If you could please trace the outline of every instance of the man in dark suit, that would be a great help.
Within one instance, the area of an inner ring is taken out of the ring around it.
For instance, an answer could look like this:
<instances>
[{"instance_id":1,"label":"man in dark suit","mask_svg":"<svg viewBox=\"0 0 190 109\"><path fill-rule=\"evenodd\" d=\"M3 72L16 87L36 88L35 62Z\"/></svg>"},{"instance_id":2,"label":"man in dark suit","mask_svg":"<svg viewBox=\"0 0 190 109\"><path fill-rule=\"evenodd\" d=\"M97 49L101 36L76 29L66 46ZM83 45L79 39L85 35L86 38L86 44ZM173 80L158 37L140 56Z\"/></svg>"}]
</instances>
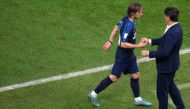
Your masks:
<instances>
[{"instance_id":1,"label":"man in dark suit","mask_svg":"<svg viewBox=\"0 0 190 109\"><path fill-rule=\"evenodd\" d=\"M158 75L157 73L157 96L159 103L159 109L168 109L168 93L169 93L176 107L176 109L185 109L184 103L183 102L179 91L174 81L175 74L179 67L180 66L179 51L181 47L183 37L183 33L178 21L179 12L177 8L173 7L167 7L164 11L166 23L167 23L167 26L163 36L161 38L155 39L142 38L141 41L151 45L158 45L158 46L157 50L154 51L142 50L141 53L142 56L149 56L149 58L156 58L156 63Z\"/></svg>"}]
</instances>

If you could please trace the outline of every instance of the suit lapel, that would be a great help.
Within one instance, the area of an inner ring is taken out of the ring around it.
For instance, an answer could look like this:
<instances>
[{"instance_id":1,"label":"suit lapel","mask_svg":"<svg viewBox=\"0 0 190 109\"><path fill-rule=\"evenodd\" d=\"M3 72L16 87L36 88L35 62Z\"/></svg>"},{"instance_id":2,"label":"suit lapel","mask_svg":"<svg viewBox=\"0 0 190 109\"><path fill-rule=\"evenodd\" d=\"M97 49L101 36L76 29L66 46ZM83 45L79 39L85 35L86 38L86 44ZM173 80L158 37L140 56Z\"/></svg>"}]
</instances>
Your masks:
<instances>
[{"instance_id":1,"label":"suit lapel","mask_svg":"<svg viewBox=\"0 0 190 109\"><path fill-rule=\"evenodd\" d=\"M178 23L169 28L163 36L169 32L171 31L171 29L179 25Z\"/></svg>"}]
</instances>

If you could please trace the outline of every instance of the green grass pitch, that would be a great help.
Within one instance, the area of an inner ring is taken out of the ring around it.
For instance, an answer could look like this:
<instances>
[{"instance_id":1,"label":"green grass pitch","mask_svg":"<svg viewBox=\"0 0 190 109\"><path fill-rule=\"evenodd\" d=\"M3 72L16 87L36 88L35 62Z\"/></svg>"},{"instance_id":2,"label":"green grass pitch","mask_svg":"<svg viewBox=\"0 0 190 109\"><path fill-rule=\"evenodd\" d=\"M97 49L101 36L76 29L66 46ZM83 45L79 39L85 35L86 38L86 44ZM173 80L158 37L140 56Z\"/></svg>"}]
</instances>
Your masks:
<instances>
[{"instance_id":1,"label":"green grass pitch","mask_svg":"<svg viewBox=\"0 0 190 109\"><path fill-rule=\"evenodd\" d=\"M117 43L117 38L109 52L103 52L102 47L105 41L107 41L113 27L126 13L127 7L131 0L119 0L115 1L111 0L0 0L0 83L0 87L32 80L85 69L92 68L114 63L114 56ZM74 109L78 108L85 109L93 108L86 97L89 91L97 85L102 78L109 74L109 71L105 71L101 73L92 74L45 84L0 93L0 108L5 109L44 109L42 108L51 109ZM142 36L146 36L150 38L155 38L162 35L166 26L163 17L163 11L166 6L176 6L180 11L180 23L182 26L184 33L184 38L182 48L189 48L190 36L189 38L190 33L189 29L190 25L189 21L190 15L190 4L189 0L134 0L143 4L144 8L143 16L137 22L137 41L139 41ZM118 108L123 109L131 109L135 108L139 109L143 109L143 107L134 107L131 90L129 86L129 76L123 76L119 81L101 94L99 98L102 105L100 108L103 109L107 108L112 109ZM155 89L155 81L156 73L154 61L149 63L140 64L141 78L141 90L142 96L149 100L153 101L154 106L149 109L157 109L157 102L156 97L150 92ZM190 82L190 78L188 74L190 61L189 54L187 54L181 57L182 61L180 70L177 75L176 82L179 84ZM187 106L187 109L190 108L188 88L181 91L185 102ZM136 49L135 52L139 58L140 49ZM155 49L155 47L148 47L145 49Z\"/></svg>"},{"instance_id":2,"label":"green grass pitch","mask_svg":"<svg viewBox=\"0 0 190 109\"><path fill-rule=\"evenodd\" d=\"M92 109L94 108L90 102L87 97L88 93L100 82L100 80L109 74L109 71L104 71L104 72L92 74L87 75L68 79L40 85L36 86L26 87L28 88L19 89L11 91L3 92L0 93L0 101L1 99L0 105L2 109L60 109ZM149 108L135 106L130 85L130 75L122 76L119 81L113 84L100 94L98 98L99 98L101 105L102 106L97 109L135 109L133 108L140 109L157 109L157 99L153 92L155 90L156 78L155 61L151 62L145 63L139 65L141 72L141 78L140 82L141 88L141 93L142 97L153 102L153 106ZM190 62L190 54L186 54L181 57L182 65L180 69L177 73L175 80L177 84L181 84L190 82L189 76L187 76L190 70L189 64ZM181 93L184 101L187 107L187 109L190 108L189 99L189 88L185 89L181 89ZM173 109L170 105L168 109Z\"/></svg>"}]
</instances>

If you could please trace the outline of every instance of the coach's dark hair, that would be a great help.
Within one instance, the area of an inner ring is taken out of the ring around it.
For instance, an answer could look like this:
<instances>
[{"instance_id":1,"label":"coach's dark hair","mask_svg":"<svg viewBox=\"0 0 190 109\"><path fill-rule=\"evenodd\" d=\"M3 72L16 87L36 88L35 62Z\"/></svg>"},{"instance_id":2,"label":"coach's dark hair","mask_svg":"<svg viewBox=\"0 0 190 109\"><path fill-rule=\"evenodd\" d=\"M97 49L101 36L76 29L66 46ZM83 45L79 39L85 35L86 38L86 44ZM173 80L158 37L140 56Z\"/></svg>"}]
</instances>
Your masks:
<instances>
[{"instance_id":1,"label":"coach's dark hair","mask_svg":"<svg viewBox=\"0 0 190 109\"><path fill-rule=\"evenodd\" d=\"M142 4L138 3L131 3L128 7L128 13L127 11L128 17L130 17L132 16L141 10L142 6Z\"/></svg>"},{"instance_id":2,"label":"coach's dark hair","mask_svg":"<svg viewBox=\"0 0 190 109\"><path fill-rule=\"evenodd\" d=\"M165 7L164 14L169 17L171 21L176 22L178 21L179 11L177 8L173 7L167 7L166 9Z\"/></svg>"}]
</instances>

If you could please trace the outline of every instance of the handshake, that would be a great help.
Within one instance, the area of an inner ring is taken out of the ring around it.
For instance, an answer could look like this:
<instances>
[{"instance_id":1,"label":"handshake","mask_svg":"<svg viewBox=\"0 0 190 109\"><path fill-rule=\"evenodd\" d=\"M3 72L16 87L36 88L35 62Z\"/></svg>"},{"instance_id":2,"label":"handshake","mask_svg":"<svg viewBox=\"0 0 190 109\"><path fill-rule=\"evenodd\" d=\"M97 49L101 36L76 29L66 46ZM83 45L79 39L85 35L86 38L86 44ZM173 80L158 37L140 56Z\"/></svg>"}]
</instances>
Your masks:
<instances>
[{"instance_id":1,"label":"handshake","mask_svg":"<svg viewBox=\"0 0 190 109\"><path fill-rule=\"evenodd\" d=\"M141 38L141 40L138 45L139 48L142 48L149 44L150 44L149 41L149 39L144 37L145 38ZM141 50L141 56L145 57L148 56L149 56L149 51L147 50Z\"/></svg>"},{"instance_id":2,"label":"handshake","mask_svg":"<svg viewBox=\"0 0 190 109\"><path fill-rule=\"evenodd\" d=\"M142 48L149 44L150 44L149 41L149 39L144 37L145 38L141 38L141 41L137 44L133 45L133 48ZM112 42L110 41L108 41L104 44L103 49L104 51L108 51L112 44ZM149 51L147 50L142 50L141 52L141 56L143 56L144 57L149 55ZM130 45L131 45L131 44L130 43Z\"/></svg>"},{"instance_id":3,"label":"handshake","mask_svg":"<svg viewBox=\"0 0 190 109\"><path fill-rule=\"evenodd\" d=\"M149 44L149 39L147 38L141 38L141 39L138 45L137 44L138 48L142 48Z\"/></svg>"}]
</instances>

